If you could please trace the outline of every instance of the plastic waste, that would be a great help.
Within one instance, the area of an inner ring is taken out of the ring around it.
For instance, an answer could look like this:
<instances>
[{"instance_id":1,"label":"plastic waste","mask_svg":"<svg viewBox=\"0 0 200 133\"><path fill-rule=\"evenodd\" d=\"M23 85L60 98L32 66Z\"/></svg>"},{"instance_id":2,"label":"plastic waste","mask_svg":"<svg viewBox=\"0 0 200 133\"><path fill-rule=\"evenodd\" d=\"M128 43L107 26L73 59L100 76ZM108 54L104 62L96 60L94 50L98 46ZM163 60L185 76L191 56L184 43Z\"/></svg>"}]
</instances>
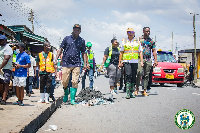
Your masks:
<instances>
[{"instance_id":1,"label":"plastic waste","mask_svg":"<svg viewBox=\"0 0 200 133\"><path fill-rule=\"evenodd\" d=\"M57 130L57 126L55 125L49 125L49 129L53 130L53 131Z\"/></svg>"}]
</instances>

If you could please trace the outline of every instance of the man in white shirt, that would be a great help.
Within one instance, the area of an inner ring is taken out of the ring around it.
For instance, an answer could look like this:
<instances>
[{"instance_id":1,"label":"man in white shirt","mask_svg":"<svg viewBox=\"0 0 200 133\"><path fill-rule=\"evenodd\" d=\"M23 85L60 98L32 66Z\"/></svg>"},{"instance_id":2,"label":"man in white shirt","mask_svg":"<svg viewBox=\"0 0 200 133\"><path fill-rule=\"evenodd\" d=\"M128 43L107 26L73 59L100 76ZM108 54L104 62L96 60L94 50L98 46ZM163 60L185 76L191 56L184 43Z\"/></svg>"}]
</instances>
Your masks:
<instances>
[{"instance_id":1,"label":"man in white shirt","mask_svg":"<svg viewBox=\"0 0 200 133\"><path fill-rule=\"evenodd\" d=\"M12 49L9 45L8 43L7 45L7 37L4 35L0 35L0 73L1 77L0 80L0 84L3 84L3 94L1 102L1 105L6 105L6 99L9 88L9 84L11 79L12 71L12 59L13 53Z\"/></svg>"}]
</instances>

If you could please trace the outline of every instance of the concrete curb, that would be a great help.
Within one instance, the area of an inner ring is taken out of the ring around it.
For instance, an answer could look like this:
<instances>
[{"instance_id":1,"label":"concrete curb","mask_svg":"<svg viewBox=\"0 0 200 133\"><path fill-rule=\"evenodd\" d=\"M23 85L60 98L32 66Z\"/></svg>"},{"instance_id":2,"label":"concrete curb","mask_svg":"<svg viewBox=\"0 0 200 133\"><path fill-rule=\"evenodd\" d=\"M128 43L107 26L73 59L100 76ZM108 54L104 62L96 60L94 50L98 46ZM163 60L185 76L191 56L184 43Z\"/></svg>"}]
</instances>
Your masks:
<instances>
[{"instance_id":1,"label":"concrete curb","mask_svg":"<svg viewBox=\"0 0 200 133\"><path fill-rule=\"evenodd\" d=\"M63 103L63 96L62 96L60 97L56 100L56 101L51 104L51 106L46 109L38 116L36 116L38 117L34 119L27 125L22 129L21 129L20 133L33 133L37 132L38 129L43 126L46 122L57 109L58 108L60 108L62 103Z\"/></svg>"}]
</instances>

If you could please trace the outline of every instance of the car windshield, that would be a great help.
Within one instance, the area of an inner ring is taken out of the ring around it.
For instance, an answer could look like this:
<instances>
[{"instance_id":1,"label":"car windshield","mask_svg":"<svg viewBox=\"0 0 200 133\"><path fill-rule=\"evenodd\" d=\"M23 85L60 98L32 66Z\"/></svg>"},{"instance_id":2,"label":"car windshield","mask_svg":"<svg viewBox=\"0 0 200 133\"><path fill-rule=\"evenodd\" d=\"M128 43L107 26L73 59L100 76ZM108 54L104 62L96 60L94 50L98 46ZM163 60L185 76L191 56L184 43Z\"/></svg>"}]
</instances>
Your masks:
<instances>
[{"instance_id":1,"label":"car windshield","mask_svg":"<svg viewBox=\"0 0 200 133\"><path fill-rule=\"evenodd\" d=\"M157 61L160 62L168 62L177 63L176 59L174 57L171 53L157 53Z\"/></svg>"}]
</instances>

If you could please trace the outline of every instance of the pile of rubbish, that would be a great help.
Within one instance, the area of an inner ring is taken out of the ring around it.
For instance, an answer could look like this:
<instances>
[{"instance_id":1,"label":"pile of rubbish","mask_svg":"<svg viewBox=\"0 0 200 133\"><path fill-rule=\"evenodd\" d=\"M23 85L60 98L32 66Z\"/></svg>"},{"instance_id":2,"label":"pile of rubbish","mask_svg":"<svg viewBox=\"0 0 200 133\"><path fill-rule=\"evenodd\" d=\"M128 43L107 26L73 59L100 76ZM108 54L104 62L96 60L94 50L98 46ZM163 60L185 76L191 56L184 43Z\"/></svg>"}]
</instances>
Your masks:
<instances>
[{"instance_id":1,"label":"pile of rubbish","mask_svg":"<svg viewBox=\"0 0 200 133\"><path fill-rule=\"evenodd\" d=\"M103 97L102 95L104 95L99 91L93 90L88 87L87 87L83 89L82 89L78 95L77 94L78 99L77 97L77 103L84 106L93 106L100 105L104 104L102 105L110 104L114 102L113 97L109 97L108 99Z\"/></svg>"}]
</instances>

